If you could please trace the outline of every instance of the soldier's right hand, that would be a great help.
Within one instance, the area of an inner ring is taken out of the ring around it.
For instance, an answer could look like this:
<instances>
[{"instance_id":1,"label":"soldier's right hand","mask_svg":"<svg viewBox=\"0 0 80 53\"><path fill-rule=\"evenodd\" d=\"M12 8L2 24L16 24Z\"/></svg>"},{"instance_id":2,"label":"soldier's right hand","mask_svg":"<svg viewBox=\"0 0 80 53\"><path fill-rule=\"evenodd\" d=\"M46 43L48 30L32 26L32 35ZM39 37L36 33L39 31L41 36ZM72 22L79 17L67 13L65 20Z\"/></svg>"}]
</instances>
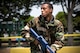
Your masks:
<instances>
[{"instance_id":1,"label":"soldier's right hand","mask_svg":"<svg viewBox=\"0 0 80 53\"><path fill-rule=\"evenodd\" d=\"M24 38L31 36L29 34L29 30L30 28L26 25L23 29L22 27L21 34L23 37Z\"/></svg>"},{"instance_id":2,"label":"soldier's right hand","mask_svg":"<svg viewBox=\"0 0 80 53\"><path fill-rule=\"evenodd\" d=\"M23 29L22 27L22 30L27 30L28 32L30 28L26 25Z\"/></svg>"}]
</instances>

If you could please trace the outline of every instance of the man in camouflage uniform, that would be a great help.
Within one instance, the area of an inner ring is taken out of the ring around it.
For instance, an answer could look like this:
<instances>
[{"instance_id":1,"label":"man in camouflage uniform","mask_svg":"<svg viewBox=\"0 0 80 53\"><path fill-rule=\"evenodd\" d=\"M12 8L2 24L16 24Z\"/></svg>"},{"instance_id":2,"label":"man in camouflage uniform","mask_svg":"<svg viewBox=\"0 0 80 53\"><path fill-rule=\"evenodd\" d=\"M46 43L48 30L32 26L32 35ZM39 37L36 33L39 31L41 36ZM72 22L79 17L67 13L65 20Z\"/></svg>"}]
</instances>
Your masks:
<instances>
[{"instance_id":1,"label":"man in camouflage uniform","mask_svg":"<svg viewBox=\"0 0 80 53\"><path fill-rule=\"evenodd\" d=\"M64 44L63 43L64 35L63 37L64 33L63 24L58 20L54 18L54 16L52 14L53 8L52 4L48 3L43 3L41 6L41 15L39 17L35 18L28 23L27 24L23 29L24 30L30 31L29 30L29 28L33 28L38 34L43 36L46 41L48 42L52 49L56 51L57 50L61 48ZM38 42L35 38L34 41L33 41L36 46L38 43ZM33 40L33 38L31 38L31 37L27 35L27 38L31 40Z\"/></svg>"}]
</instances>

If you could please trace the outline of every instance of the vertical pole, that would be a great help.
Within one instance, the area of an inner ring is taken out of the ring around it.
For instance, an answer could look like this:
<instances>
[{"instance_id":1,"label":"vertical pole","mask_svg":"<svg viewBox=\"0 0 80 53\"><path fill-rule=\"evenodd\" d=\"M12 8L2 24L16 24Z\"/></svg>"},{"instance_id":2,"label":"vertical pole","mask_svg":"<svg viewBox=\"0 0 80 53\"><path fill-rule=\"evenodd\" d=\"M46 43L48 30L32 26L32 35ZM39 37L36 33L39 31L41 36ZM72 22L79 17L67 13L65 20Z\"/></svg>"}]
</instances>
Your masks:
<instances>
[{"instance_id":1,"label":"vertical pole","mask_svg":"<svg viewBox=\"0 0 80 53\"><path fill-rule=\"evenodd\" d=\"M18 38L18 46L20 46L20 38Z\"/></svg>"},{"instance_id":2,"label":"vertical pole","mask_svg":"<svg viewBox=\"0 0 80 53\"><path fill-rule=\"evenodd\" d=\"M10 48L11 45L11 40L10 38L8 42Z\"/></svg>"},{"instance_id":3,"label":"vertical pole","mask_svg":"<svg viewBox=\"0 0 80 53\"><path fill-rule=\"evenodd\" d=\"M1 46L1 38L0 40L0 48Z\"/></svg>"}]
</instances>

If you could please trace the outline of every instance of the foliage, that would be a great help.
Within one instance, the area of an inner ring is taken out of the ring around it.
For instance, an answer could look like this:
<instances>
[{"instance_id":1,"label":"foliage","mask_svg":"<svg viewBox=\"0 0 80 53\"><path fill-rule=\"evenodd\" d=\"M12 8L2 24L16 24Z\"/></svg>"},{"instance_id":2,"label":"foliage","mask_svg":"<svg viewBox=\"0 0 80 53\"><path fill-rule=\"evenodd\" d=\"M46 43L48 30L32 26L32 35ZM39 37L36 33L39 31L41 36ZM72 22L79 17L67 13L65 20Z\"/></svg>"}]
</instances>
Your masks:
<instances>
[{"instance_id":1,"label":"foliage","mask_svg":"<svg viewBox=\"0 0 80 53\"><path fill-rule=\"evenodd\" d=\"M29 18L24 20L24 22L28 22L34 18L35 17L29 16Z\"/></svg>"},{"instance_id":2,"label":"foliage","mask_svg":"<svg viewBox=\"0 0 80 53\"><path fill-rule=\"evenodd\" d=\"M64 26L64 28L67 28L67 20L64 15L64 12L60 12L56 15L56 19L60 20L62 22ZM76 27L80 27L79 25L80 23L80 14L79 16L73 17L73 27ZM74 29L75 28L73 28L73 29ZM78 30L79 30L79 29L78 28Z\"/></svg>"},{"instance_id":3,"label":"foliage","mask_svg":"<svg viewBox=\"0 0 80 53\"><path fill-rule=\"evenodd\" d=\"M67 20L66 19L68 18L65 18L64 12L60 12L56 15L56 19L60 20L63 24L66 29L67 26Z\"/></svg>"},{"instance_id":4,"label":"foliage","mask_svg":"<svg viewBox=\"0 0 80 53\"><path fill-rule=\"evenodd\" d=\"M6 19L5 22L7 19L10 19L13 20L13 18L17 18L17 19L20 19L21 14L22 16L27 16L29 14L30 8L29 8L29 5L30 5L30 0L0 0L0 18L5 18L3 19L4 22L4 19ZM6 18L8 18L6 19ZM22 11L23 10L23 11ZM10 20L9 20L10 21Z\"/></svg>"},{"instance_id":5,"label":"foliage","mask_svg":"<svg viewBox=\"0 0 80 53\"><path fill-rule=\"evenodd\" d=\"M73 21L74 26L78 26L78 25L80 22L80 16L78 16L74 18Z\"/></svg>"}]
</instances>

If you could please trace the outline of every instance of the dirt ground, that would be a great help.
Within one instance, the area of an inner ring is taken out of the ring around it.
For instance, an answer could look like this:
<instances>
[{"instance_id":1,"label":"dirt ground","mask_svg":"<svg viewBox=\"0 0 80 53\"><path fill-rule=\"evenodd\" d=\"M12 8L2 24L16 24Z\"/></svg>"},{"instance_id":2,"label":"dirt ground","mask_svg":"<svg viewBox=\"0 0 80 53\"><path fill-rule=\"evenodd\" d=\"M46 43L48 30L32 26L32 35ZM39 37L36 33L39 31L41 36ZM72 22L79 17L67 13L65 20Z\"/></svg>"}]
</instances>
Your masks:
<instances>
[{"instance_id":1,"label":"dirt ground","mask_svg":"<svg viewBox=\"0 0 80 53\"><path fill-rule=\"evenodd\" d=\"M0 48L0 53L10 53L10 48Z\"/></svg>"}]
</instances>

